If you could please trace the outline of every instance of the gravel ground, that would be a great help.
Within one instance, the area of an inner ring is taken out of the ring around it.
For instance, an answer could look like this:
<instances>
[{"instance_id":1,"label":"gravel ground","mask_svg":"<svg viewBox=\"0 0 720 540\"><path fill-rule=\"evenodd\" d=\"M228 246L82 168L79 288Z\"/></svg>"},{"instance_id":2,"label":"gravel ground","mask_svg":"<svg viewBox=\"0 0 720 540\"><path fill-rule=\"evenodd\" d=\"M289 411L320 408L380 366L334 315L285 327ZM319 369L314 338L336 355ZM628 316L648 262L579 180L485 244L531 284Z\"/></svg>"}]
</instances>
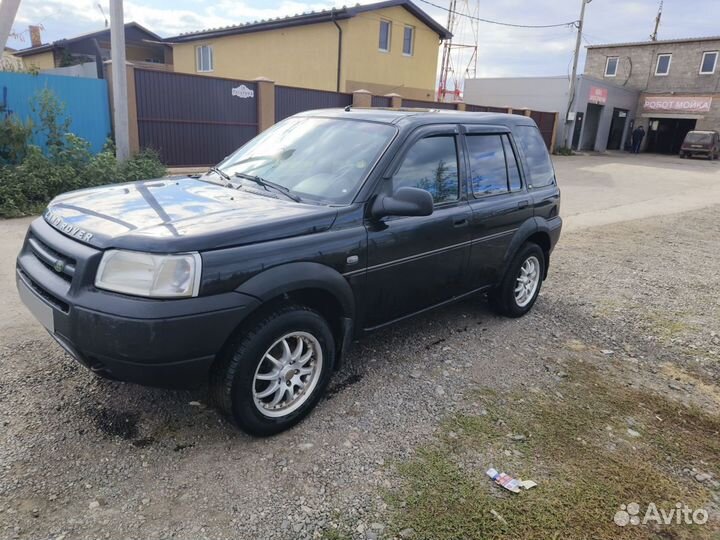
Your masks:
<instances>
[{"instance_id":1,"label":"gravel ground","mask_svg":"<svg viewBox=\"0 0 720 540\"><path fill-rule=\"evenodd\" d=\"M4 374L0 382L0 538L313 538L334 525L346 526L356 538L382 537L386 509L380 494L392 485L392 461L409 457L416 445L428 439L448 413L475 406L464 397L474 388L517 389L529 384L550 388L557 377L545 367L557 354L580 343L615 359L626 360L632 379L658 386L682 399L718 408L720 279L714 254L720 247L719 206L699 211L570 232L563 237L554 256L550 276L532 313L519 320L496 318L482 300L473 299L406 322L356 343L346 367L336 374L328 396L307 420L291 431L269 439L253 439L237 432L207 406L207 391L173 392L102 381L78 366L33 324L19 331L1 332L0 365Z\"/></svg>"}]
</instances>

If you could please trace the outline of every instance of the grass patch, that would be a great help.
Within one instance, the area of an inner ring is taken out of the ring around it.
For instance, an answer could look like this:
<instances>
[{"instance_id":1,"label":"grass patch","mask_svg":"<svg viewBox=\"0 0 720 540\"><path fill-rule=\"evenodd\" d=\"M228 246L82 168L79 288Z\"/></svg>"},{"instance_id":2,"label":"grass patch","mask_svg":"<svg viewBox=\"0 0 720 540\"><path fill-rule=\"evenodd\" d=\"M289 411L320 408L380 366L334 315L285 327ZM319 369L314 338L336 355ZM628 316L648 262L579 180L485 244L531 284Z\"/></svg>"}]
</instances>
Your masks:
<instances>
[{"instance_id":1,"label":"grass patch","mask_svg":"<svg viewBox=\"0 0 720 540\"><path fill-rule=\"evenodd\" d=\"M393 531L414 528L416 539L450 540L461 539L601 539L662 537L696 539L717 537L717 528L712 525L648 525L618 527L612 518L622 503L639 502L642 514L650 502L669 510L679 501L693 508L702 508L711 497L708 488L681 471L689 466L717 476L720 471L720 418L676 403L657 395L630 389L582 364L572 367L570 379L559 386L561 397L534 394L505 397L485 393L481 397L486 415L458 415L446 421L437 440L420 449L413 459L398 466L402 485L387 497L394 514ZM510 493L493 484L484 472L490 466L519 478L538 481L538 487L519 494ZM525 435L523 441L512 440L511 435Z\"/></svg>"},{"instance_id":2,"label":"grass patch","mask_svg":"<svg viewBox=\"0 0 720 540\"><path fill-rule=\"evenodd\" d=\"M338 529L327 529L322 532L321 537L320 535L321 540L351 540L351 536L343 532Z\"/></svg>"},{"instance_id":3,"label":"grass patch","mask_svg":"<svg viewBox=\"0 0 720 540\"><path fill-rule=\"evenodd\" d=\"M688 324L681 319L684 315L679 313L671 314L656 312L650 312L645 315L652 329L656 332L660 338L667 342L686 334L690 328Z\"/></svg>"}]
</instances>

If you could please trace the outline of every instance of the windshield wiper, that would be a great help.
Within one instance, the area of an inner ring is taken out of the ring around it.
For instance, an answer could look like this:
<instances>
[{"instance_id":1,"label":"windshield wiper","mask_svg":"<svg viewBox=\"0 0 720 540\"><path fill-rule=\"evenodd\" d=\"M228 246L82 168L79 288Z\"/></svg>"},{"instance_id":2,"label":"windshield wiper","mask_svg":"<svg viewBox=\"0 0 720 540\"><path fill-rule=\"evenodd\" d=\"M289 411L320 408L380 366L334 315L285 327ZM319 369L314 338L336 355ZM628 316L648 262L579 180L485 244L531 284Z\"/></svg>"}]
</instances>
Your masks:
<instances>
[{"instance_id":1,"label":"windshield wiper","mask_svg":"<svg viewBox=\"0 0 720 540\"><path fill-rule=\"evenodd\" d=\"M297 195L290 192L289 188L265 179L259 176L239 172L235 172L235 176L244 179L249 180L263 187L267 190L268 186L278 191L292 200L296 202L302 202L302 198Z\"/></svg>"},{"instance_id":2,"label":"windshield wiper","mask_svg":"<svg viewBox=\"0 0 720 540\"><path fill-rule=\"evenodd\" d=\"M224 180L225 184L225 187L235 187L233 184L229 175L220 169L216 167L212 167L207 171L215 173Z\"/></svg>"}]
</instances>

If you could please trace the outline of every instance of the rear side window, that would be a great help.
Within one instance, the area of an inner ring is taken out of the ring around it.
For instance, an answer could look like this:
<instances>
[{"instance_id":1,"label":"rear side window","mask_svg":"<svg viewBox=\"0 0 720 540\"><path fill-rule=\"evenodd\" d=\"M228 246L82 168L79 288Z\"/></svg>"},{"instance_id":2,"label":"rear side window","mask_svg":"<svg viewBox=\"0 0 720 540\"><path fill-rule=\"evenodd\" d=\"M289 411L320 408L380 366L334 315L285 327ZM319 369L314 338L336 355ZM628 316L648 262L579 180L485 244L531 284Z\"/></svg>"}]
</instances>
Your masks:
<instances>
[{"instance_id":1,"label":"rear side window","mask_svg":"<svg viewBox=\"0 0 720 540\"><path fill-rule=\"evenodd\" d=\"M416 142L407 153L399 169L392 178L392 188L394 192L401 187L416 187L426 190L432 194L435 205L459 199L458 164L455 137L449 135L427 137Z\"/></svg>"},{"instance_id":2,"label":"rear side window","mask_svg":"<svg viewBox=\"0 0 720 540\"><path fill-rule=\"evenodd\" d=\"M521 186L520 174L519 169L514 151L507 135L467 135L467 142L470 156L471 176L471 187L475 196L480 196L519 190Z\"/></svg>"},{"instance_id":3,"label":"rear side window","mask_svg":"<svg viewBox=\"0 0 720 540\"><path fill-rule=\"evenodd\" d=\"M471 176L471 183L473 194L479 196L507 192L508 188L506 163L502 141L500 135L471 135L467 137L470 158Z\"/></svg>"},{"instance_id":4,"label":"rear side window","mask_svg":"<svg viewBox=\"0 0 720 540\"><path fill-rule=\"evenodd\" d=\"M554 170L546 146L538 129L533 126L517 126L514 130L515 139L526 159L528 171L528 187L532 187L536 188L551 185L555 183Z\"/></svg>"}]
</instances>

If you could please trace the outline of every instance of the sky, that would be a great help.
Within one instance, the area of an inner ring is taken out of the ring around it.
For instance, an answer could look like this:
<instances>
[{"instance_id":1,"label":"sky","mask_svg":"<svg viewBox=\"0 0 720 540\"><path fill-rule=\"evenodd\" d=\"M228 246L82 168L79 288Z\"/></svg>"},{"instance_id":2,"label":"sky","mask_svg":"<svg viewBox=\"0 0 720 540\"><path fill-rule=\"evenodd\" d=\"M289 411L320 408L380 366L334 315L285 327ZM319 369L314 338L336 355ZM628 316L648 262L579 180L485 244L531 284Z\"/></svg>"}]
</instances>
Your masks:
<instances>
[{"instance_id":1,"label":"sky","mask_svg":"<svg viewBox=\"0 0 720 540\"><path fill-rule=\"evenodd\" d=\"M164 37L201 29L342 6L344 0L264 0L125 0L125 22L135 21ZM576 34L574 28L519 29L483 23L478 23L478 57L476 75L480 77L567 75L570 70ZM29 47L28 24L43 25L43 41L48 42L102 29L105 19L97 3L108 14L108 0L22 0L12 31L20 36L7 42L13 48ZM580 65L581 73L584 57L584 45L591 44L647 40L652 31L659 0L593 0L587 6ZM578 20L582 0L459 0L458 5L469 4L469 9L483 18L518 24L544 25ZM665 39L720 35L720 0L665 0L658 38ZM447 12L417 0L413 1L445 26L447 22ZM473 30L466 18L457 32L456 41L462 43L474 42ZM455 59L458 77L465 73L469 59L458 55ZM450 0L431 0L435 5L448 6ZM363 5L372 0L360 0Z\"/></svg>"}]
</instances>

